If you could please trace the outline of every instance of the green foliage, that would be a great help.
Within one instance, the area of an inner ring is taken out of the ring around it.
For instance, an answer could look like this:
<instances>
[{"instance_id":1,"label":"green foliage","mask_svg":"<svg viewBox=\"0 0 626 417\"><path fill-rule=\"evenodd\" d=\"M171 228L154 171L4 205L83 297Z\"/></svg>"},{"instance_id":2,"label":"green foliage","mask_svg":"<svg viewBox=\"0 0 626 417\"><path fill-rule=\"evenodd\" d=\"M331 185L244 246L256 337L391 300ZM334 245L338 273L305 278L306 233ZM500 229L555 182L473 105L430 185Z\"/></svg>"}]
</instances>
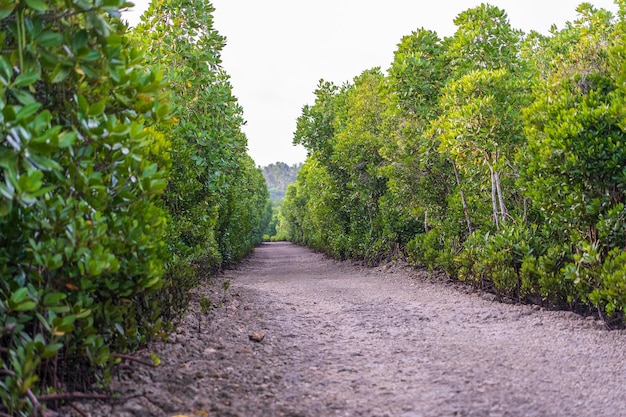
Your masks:
<instances>
[{"instance_id":1,"label":"green foliage","mask_svg":"<svg viewBox=\"0 0 626 417\"><path fill-rule=\"evenodd\" d=\"M295 183L298 173L302 165L301 163L290 166L282 162L278 162L269 165L262 168L262 172L266 182L271 200L268 204L265 215L268 220L265 222L267 226L264 232L263 240L268 241L281 241L288 240L288 234L281 228L282 216L282 204L286 194L287 187L291 184Z\"/></svg>"},{"instance_id":2,"label":"green foliage","mask_svg":"<svg viewBox=\"0 0 626 417\"><path fill-rule=\"evenodd\" d=\"M446 48L450 62L449 69L453 71L452 77L455 78L476 70L494 70L503 68L516 73L520 65L518 54L522 33L518 30L512 29L505 11L494 6L484 3L479 6L472 8L460 13L454 20L457 30L453 36L445 40Z\"/></svg>"},{"instance_id":3,"label":"green foliage","mask_svg":"<svg viewBox=\"0 0 626 417\"><path fill-rule=\"evenodd\" d=\"M316 98L314 106L306 105L303 107L302 114L297 121L296 131L294 135L293 143L302 145L307 149L308 153L318 159L328 162L332 150L335 133L333 124L334 116L333 104L338 88L332 83L320 80L317 88L315 91Z\"/></svg>"},{"instance_id":4,"label":"green foliage","mask_svg":"<svg viewBox=\"0 0 626 417\"><path fill-rule=\"evenodd\" d=\"M243 123L242 110L233 94L228 76L220 66L224 38L214 29L211 4L201 0L178 0L167 2L153 2L134 32L136 38L148 51L151 65L160 68L169 80L169 98L175 113L173 123L158 125L159 131L172 139L172 170L163 203L170 217L166 242L171 255L167 264L165 286L162 296L172 316L182 311L188 303L187 291L198 284L199 280L225 263L235 262L243 257L253 246L261 241L263 232L269 219L266 214L267 190L260 171L246 153L247 141L240 128Z\"/></svg>"},{"instance_id":5,"label":"green foliage","mask_svg":"<svg viewBox=\"0 0 626 417\"><path fill-rule=\"evenodd\" d=\"M265 228L269 221L266 209L269 199L267 188L261 170L255 167L253 160L247 156L241 158L239 171L231 177L229 188L230 194L226 196L226 203L221 206L219 212L218 236L219 248L223 263L233 263L240 260L255 246L262 242Z\"/></svg>"},{"instance_id":6,"label":"green foliage","mask_svg":"<svg viewBox=\"0 0 626 417\"><path fill-rule=\"evenodd\" d=\"M381 171L387 179L387 194L381 199L385 207L382 211L386 238L394 240L402 252L409 241L413 241L407 249L410 256L415 255L419 258L418 249L422 233L428 234L430 229L441 221L450 208L448 196L455 188L452 165L445 155L440 153L438 139L429 133L430 125L439 113L438 101L447 77L448 61L446 51L436 33L422 29L403 38L394 56L387 83L386 105L382 130L387 140L383 140L381 153L385 161Z\"/></svg>"},{"instance_id":7,"label":"green foliage","mask_svg":"<svg viewBox=\"0 0 626 417\"><path fill-rule=\"evenodd\" d=\"M484 288L492 286L497 294L503 295L519 299L532 294L533 287L528 283L523 281L520 272L526 259L543 255L544 251L541 241L538 237L536 226L526 227L521 223L505 225L495 233L476 231L464 242L465 249L457 258L459 279L471 281Z\"/></svg>"},{"instance_id":8,"label":"green foliage","mask_svg":"<svg viewBox=\"0 0 626 417\"><path fill-rule=\"evenodd\" d=\"M111 354L141 345L162 324L152 297L161 285L166 217L159 205L159 197L165 188L169 164L168 141L145 127L165 119L170 112L162 91L164 84L161 72L147 68L142 54L125 34L126 27L116 18L125 1L108 1L106 5L49 0L44 2L18 2L2 9L1 36L3 47L0 59L0 127L3 139L0 145L0 339L1 410L12 415L30 415L32 408L28 393L38 394L46 385L56 386L55 365L61 357L75 359L58 371L71 376L66 385L70 390L81 367L108 367L115 361Z\"/></svg>"},{"instance_id":9,"label":"green foliage","mask_svg":"<svg viewBox=\"0 0 626 417\"><path fill-rule=\"evenodd\" d=\"M96 382L106 383L116 354L139 348L162 329L165 322L186 307L186 292L208 271L241 258L261 237L267 218L268 193L260 171L246 154L246 140L240 130L243 120L226 75L219 66L219 53L224 41L212 28L212 8L203 2L183 1L154 4L146 16L146 22L130 37L118 11L130 5L124 1L30 1L5 3L0 9L0 127L2 138L0 148L0 414L22 416L33 415L32 395L74 389Z\"/></svg>"},{"instance_id":10,"label":"green foliage","mask_svg":"<svg viewBox=\"0 0 626 417\"><path fill-rule=\"evenodd\" d=\"M444 271L450 276L456 276L456 272L457 266L454 259L461 248L461 243L458 235L453 235L443 228L439 228L435 227L424 233L418 234L409 242L406 249L407 253L407 260L412 264L416 266L427 266L429 270L440 269Z\"/></svg>"},{"instance_id":11,"label":"green foliage","mask_svg":"<svg viewBox=\"0 0 626 417\"><path fill-rule=\"evenodd\" d=\"M622 127L624 98L619 89L619 70L615 67L611 68L611 57L623 48L621 25L614 26L609 12L594 9L588 5L581 5L578 10L581 18L553 38L551 53L556 64L543 82L537 84L534 103L526 110L528 146L524 155L522 175L526 185L526 191L541 214L543 227L562 245L566 260L555 280L564 282L564 288L557 293L570 304L578 302L596 304L612 312L623 309L624 305L613 303L620 297L612 298L599 295L617 294L621 291L613 277L620 274L614 265L624 247L623 241L624 219L623 214L625 178L623 168L626 135ZM606 285L616 285L614 289L601 287Z\"/></svg>"},{"instance_id":12,"label":"green foliage","mask_svg":"<svg viewBox=\"0 0 626 417\"><path fill-rule=\"evenodd\" d=\"M322 82L316 92L317 98L314 106L306 106L298 122L294 143L303 144L309 152L309 158L297 178L297 192L293 194L288 191L283 208L285 219L293 228L293 239L327 251L340 258L359 258L373 261L382 256L387 245L383 238L383 228L379 207L379 199L386 193L386 179L379 170L384 162L379 152L381 146L380 117L384 110L382 99L384 77L377 68L363 73L351 83L339 89L330 84Z\"/></svg>"},{"instance_id":13,"label":"green foliage","mask_svg":"<svg viewBox=\"0 0 626 417\"><path fill-rule=\"evenodd\" d=\"M287 190L279 228L291 239L325 251L336 257L373 261L404 255L412 263L445 270L448 274L493 291L502 296L574 309L602 309L619 317L625 307L624 261L626 231L625 193L626 130L626 6L621 1L619 19L586 3L578 7L579 18L559 31L554 26L549 37L533 33L526 35L510 26L505 11L486 4L465 11L456 18L457 32L441 41L435 33L421 29L402 39L387 77L374 70L365 72L340 88L322 81L317 88L315 104L304 108L293 141L307 147L310 155L295 184Z\"/></svg>"}]
</instances>

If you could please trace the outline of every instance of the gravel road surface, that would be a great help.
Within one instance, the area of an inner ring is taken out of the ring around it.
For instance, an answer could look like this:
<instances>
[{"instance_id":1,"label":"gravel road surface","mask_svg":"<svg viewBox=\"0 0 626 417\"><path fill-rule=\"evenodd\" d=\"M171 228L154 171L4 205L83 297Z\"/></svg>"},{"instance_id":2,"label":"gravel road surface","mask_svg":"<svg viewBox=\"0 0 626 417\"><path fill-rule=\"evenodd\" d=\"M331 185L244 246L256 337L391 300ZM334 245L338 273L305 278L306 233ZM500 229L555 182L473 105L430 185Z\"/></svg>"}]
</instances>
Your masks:
<instances>
[{"instance_id":1,"label":"gravel road surface","mask_svg":"<svg viewBox=\"0 0 626 417\"><path fill-rule=\"evenodd\" d=\"M112 387L121 397L114 402L76 404L83 415L133 417L283 416L444 417L454 416L481 417L527 416L545 417L626 416L626 332L605 330L601 322L566 312L545 311L537 307L497 303L490 294L475 293L467 287L448 282L444 277L393 263L372 269L334 260L290 243L270 243L260 246L238 269L227 271L196 292L190 310L167 341L154 344L137 356L157 353L163 362L155 369L132 362L121 367ZM207 313L199 307L201 300L210 300L213 306ZM230 290L223 292L223 281L230 281Z\"/></svg>"}]
</instances>

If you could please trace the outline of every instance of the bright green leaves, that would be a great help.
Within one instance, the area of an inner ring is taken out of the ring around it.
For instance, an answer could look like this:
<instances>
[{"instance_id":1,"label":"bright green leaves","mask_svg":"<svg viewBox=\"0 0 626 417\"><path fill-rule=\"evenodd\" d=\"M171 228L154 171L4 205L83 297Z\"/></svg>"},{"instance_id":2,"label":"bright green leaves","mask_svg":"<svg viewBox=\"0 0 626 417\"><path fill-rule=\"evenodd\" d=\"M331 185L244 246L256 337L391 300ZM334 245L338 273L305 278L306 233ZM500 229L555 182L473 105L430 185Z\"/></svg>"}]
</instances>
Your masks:
<instances>
[{"instance_id":1,"label":"bright green leaves","mask_svg":"<svg viewBox=\"0 0 626 417\"><path fill-rule=\"evenodd\" d=\"M40 75L34 72L23 73L18 75L12 83L10 87L26 87L31 85L35 83L40 77Z\"/></svg>"},{"instance_id":2,"label":"bright green leaves","mask_svg":"<svg viewBox=\"0 0 626 417\"><path fill-rule=\"evenodd\" d=\"M219 65L224 40L213 27L212 6L198 0L178 0L170 2L153 2L143 21L135 30L136 37L149 51L149 60L161 69L161 74L168 79L171 105L166 106L146 100L140 89L136 100L150 107L158 119L173 116L172 123L158 125L159 132L174 139L170 153L172 169L164 201L170 215L168 247L177 261L170 265L168 275L172 280L170 284L180 286L172 291L185 292L206 271L212 270L224 262L232 262L241 258L262 236L261 212L266 208L267 193L262 177L246 153L247 141L241 129L243 123L242 110L233 94L228 76ZM166 186L165 182L152 179L150 174L154 167L147 166L139 182L144 189L158 191ZM171 298L174 309L184 308L186 294L177 299ZM196 271L190 273L184 263L197 265Z\"/></svg>"},{"instance_id":3,"label":"bright green leaves","mask_svg":"<svg viewBox=\"0 0 626 417\"><path fill-rule=\"evenodd\" d=\"M10 16L13 11L14 11L16 4L17 3L13 0L0 0L0 19L4 19L9 16Z\"/></svg>"},{"instance_id":4,"label":"bright green leaves","mask_svg":"<svg viewBox=\"0 0 626 417\"><path fill-rule=\"evenodd\" d=\"M148 68L142 54L125 34L125 26L114 17L125 1L107 0L104 6L85 1L27 0L19 2L0 2L0 15L4 23L0 35L3 45L0 60L0 166L0 330L17 325L10 334L3 334L3 349L0 353L0 364L7 372L2 373L0 396L2 407L13 415L30 415L28 403L23 399L27 388L38 394L43 388L60 386L49 360L60 354L96 365L105 370L113 361L110 350L121 351L145 342L161 321L157 318L160 306L153 296L163 277L163 243L166 221L160 198L167 179L164 169L169 167L169 141L145 128L170 116L162 74ZM123 340L109 333L111 328L122 329Z\"/></svg>"},{"instance_id":5,"label":"bright green leaves","mask_svg":"<svg viewBox=\"0 0 626 417\"><path fill-rule=\"evenodd\" d=\"M20 288L11 295L7 302L8 307L9 311L13 311L22 312L33 310L37 305L37 301L33 299L29 296L28 292L28 288Z\"/></svg>"},{"instance_id":6,"label":"bright green leaves","mask_svg":"<svg viewBox=\"0 0 626 417\"><path fill-rule=\"evenodd\" d=\"M332 83L320 80L315 91L316 98L314 106L305 105L303 109L303 114L298 118L297 123L296 131L294 135L293 143L303 145L307 150L311 154L315 153L320 158L328 160L332 151L334 133L333 121L334 117L333 100L339 89Z\"/></svg>"},{"instance_id":7,"label":"bright green leaves","mask_svg":"<svg viewBox=\"0 0 626 417\"><path fill-rule=\"evenodd\" d=\"M623 248L623 205L626 199L624 169L626 137L623 127L624 94L621 85L622 75L620 54L624 47L623 22L613 23L610 13L583 4L579 9L580 18L548 41L545 50L554 64L546 74L546 78L536 85L534 103L525 111L528 146L524 154L522 176L525 181L526 191L541 214L543 228L553 236L549 245L565 245L566 260L562 266L561 275L553 276L547 282L560 293L566 293L570 303L580 302L597 304L611 314L624 309L623 286L619 281L624 272L614 266Z\"/></svg>"},{"instance_id":8,"label":"bright green leaves","mask_svg":"<svg viewBox=\"0 0 626 417\"><path fill-rule=\"evenodd\" d=\"M384 111L383 96L384 75L377 69L364 72L351 83L339 89L330 83L320 82L316 91L316 103L312 106L305 106L302 116L298 119L294 142L303 144L309 152L309 158L298 177L296 194L288 194L285 203L284 213L294 238L339 257L376 258L379 250L374 243L379 237L382 230L379 217L378 200L386 192L386 180L379 170L383 160L378 151L382 145L380 133L381 115Z\"/></svg>"},{"instance_id":9,"label":"bright green leaves","mask_svg":"<svg viewBox=\"0 0 626 417\"><path fill-rule=\"evenodd\" d=\"M27 6L30 8L40 12L44 12L48 10L48 7L45 1L41 0L24 0Z\"/></svg>"},{"instance_id":10,"label":"bright green leaves","mask_svg":"<svg viewBox=\"0 0 626 417\"><path fill-rule=\"evenodd\" d=\"M374 77L368 71L341 89L321 82L313 105L304 106L293 141L306 146L310 156L284 200L281 229L290 231L292 239L322 249L337 257L380 258L404 251L413 262L444 269L449 273L514 297L541 297L550 305L598 308L620 315L626 306L623 264L626 186L626 87L624 2L618 22L609 12L584 4L578 8L579 18L560 31L554 28L551 36L527 35L510 27L505 11L485 4L465 11L456 18L457 33L441 42L433 31L420 30L402 39L391 67L376 96L369 83Z\"/></svg>"},{"instance_id":11,"label":"bright green leaves","mask_svg":"<svg viewBox=\"0 0 626 417\"><path fill-rule=\"evenodd\" d=\"M433 126L434 132L440 143L440 150L451 159L466 176L482 175L491 184L492 218L496 227L507 221L508 213L505 203L508 199L503 182L504 175L512 176L516 173L509 170L516 151L523 143L521 109L527 100L528 88L517 76L504 69L472 71L448 83L441 98L441 114ZM475 188L468 184L467 189Z\"/></svg>"},{"instance_id":12,"label":"bright green leaves","mask_svg":"<svg viewBox=\"0 0 626 417\"><path fill-rule=\"evenodd\" d=\"M395 100L397 100L403 111L415 118L425 119L433 112L433 104L438 100L439 91L444 83L447 76L446 70L447 60L444 47L436 33L422 29L403 38L394 55L394 60L389 71L389 80L393 87L392 94Z\"/></svg>"},{"instance_id":13,"label":"bright green leaves","mask_svg":"<svg viewBox=\"0 0 626 417\"><path fill-rule=\"evenodd\" d=\"M13 71L9 62L4 56L0 56L0 82L4 88L8 88L11 83L13 76Z\"/></svg>"},{"instance_id":14,"label":"bright green leaves","mask_svg":"<svg viewBox=\"0 0 626 417\"><path fill-rule=\"evenodd\" d=\"M446 39L446 48L452 71L456 72L456 75L462 75L472 70L506 68L514 71L520 64L517 53L521 39L521 31L512 29L510 25L505 11L494 6L486 4L461 12L454 20L457 30L451 38Z\"/></svg>"}]
</instances>

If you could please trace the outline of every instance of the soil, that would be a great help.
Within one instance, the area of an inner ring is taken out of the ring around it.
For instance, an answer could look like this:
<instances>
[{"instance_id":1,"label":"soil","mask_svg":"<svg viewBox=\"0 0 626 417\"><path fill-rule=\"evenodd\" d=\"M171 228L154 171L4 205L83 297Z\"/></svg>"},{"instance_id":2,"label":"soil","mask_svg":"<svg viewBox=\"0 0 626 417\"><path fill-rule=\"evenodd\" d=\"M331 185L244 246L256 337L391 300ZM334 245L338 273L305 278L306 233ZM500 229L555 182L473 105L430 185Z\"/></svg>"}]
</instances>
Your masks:
<instances>
[{"instance_id":1,"label":"soil","mask_svg":"<svg viewBox=\"0 0 626 417\"><path fill-rule=\"evenodd\" d=\"M195 292L190 310L167 341L155 343L137 357L157 353L162 364L155 369L131 361L122 366L111 387L120 397L111 403L89 402L75 405L82 411L67 412L73 415L134 417L171 416L369 416L412 417L462 416L481 417L520 416L554 417L626 416L626 355L624 331L607 331L601 322L566 312L546 311L535 306L498 303L493 297L447 281L445 277L394 263L372 269L334 260L287 242L261 245L238 269L227 271ZM228 291L223 290L223 282L230 282Z\"/></svg>"}]
</instances>

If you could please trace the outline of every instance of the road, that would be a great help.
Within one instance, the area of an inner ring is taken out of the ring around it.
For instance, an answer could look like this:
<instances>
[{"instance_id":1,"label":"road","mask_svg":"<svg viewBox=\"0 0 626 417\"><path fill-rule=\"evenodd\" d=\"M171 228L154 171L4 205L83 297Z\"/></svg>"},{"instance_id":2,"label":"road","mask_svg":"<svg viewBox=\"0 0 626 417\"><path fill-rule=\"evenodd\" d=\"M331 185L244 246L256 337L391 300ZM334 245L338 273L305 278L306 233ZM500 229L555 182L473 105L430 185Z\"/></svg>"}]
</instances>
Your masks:
<instances>
[{"instance_id":1,"label":"road","mask_svg":"<svg viewBox=\"0 0 626 417\"><path fill-rule=\"evenodd\" d=\"M261 245L240 268L223 273L215 282L196 291L190 311L167 342L153 344L146 353L156 352L161 358L161 367L153 369L131 364L112 385L122 398L113 404L83 404L83 412L93 416L115 415L120 417L161 416L368 416L413 417L463 416L482 417L526 416L547 417L626 416L626 355L624 331L605 331L600 323L565 312L545 311L532 306L504 304L435 275L393 263L373 269L335 261L304 248L286 242ZM210 300L215 308L208 313L199 307L199 299ZM231 288L224 294L221 283L227 280Z\"/></svg>"}]
</instances>

